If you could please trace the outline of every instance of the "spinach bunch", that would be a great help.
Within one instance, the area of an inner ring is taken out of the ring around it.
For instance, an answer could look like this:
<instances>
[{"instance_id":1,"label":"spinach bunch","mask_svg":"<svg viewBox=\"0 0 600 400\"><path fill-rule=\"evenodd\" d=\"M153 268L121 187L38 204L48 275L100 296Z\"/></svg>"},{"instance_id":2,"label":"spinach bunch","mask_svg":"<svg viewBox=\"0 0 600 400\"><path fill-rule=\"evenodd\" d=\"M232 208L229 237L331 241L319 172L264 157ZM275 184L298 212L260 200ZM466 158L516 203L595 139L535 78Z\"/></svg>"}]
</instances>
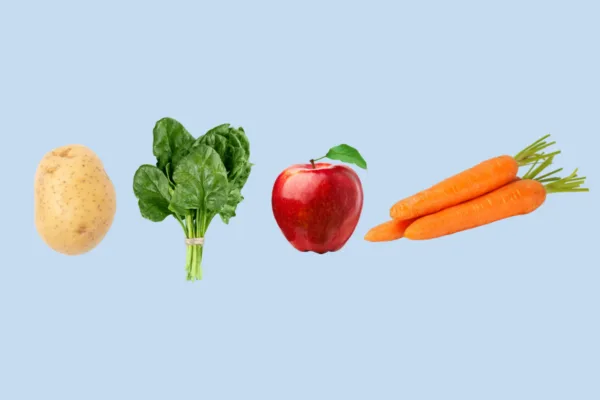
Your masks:
<instances>
[{"instance_id":1,"label":"spinach bunch","mask_svg":"<svg viewBox=\"0 0 600 400\"><path fill-rule=\"evenodd\" d=\"M218 214L225 224L236 215L236 207L243 199L241 191L249 177L253 165L249 162L250 150L248 138L242 128L234 128L227 124L219 125L198 138L194 138L181 123L171 118L163 118L156 123L153 132L153 152L157 160L156 165L141 165L134 175L133 188L142 217L158 223L173 215L183 229L187 240L186 268L188 281L202 279L201 264L204 244L189 239L203 239L211 221Z\"/></svg>"}]
</instances>

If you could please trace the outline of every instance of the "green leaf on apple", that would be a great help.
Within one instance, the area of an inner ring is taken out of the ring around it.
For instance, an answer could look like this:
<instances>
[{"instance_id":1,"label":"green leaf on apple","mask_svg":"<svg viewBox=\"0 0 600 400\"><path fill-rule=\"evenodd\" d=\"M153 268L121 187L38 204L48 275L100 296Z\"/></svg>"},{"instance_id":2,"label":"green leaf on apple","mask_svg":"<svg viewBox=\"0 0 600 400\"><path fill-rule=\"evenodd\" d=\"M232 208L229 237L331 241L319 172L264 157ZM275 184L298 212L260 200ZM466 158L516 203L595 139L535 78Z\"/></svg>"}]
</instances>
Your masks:
<instances>
[{"instance_id":1,"label":"green leaf on apple","mask_svg":"<svg viewBox=\"0 0 600 400\"><path fill-rule=\"evenodd\" d=\"M325 157L331 159L354 164L363 169L367 169L367 163L358 151L354 148L346 144L341 144L330 149Z\"/></svg>"}]
</instances>

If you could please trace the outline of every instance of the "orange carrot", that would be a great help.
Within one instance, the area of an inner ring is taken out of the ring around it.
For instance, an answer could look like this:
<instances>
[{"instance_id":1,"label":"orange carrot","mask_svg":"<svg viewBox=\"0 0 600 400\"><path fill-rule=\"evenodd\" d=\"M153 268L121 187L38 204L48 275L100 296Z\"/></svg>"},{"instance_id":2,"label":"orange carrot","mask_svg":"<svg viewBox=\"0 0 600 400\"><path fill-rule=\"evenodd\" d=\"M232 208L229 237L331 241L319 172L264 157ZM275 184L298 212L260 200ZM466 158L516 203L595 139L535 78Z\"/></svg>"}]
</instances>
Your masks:
<instances>
[{"instance_id":1,"label":"orange carrot","mask_svg":"<svg viewBox=\"0 0 600 400\"><path fill-rule=\"evenodd\" d=\"M414 195L397 202L390 210L390 216L395 219L410 219L430 214L486 194L515 180L520 166L529 165L542 159L547 160L560 152L558 151L546 154L541 151L550 146L556 142L547 143L545 139L550 135L546 135L513 157L506 155L492 158L442 181L437 184Z\"/></svg>"},{"instance_id":2,"label":"orange carrot","mask_svg":"<svg viewBox=\"0 0 600 400\"><path fill-rule=\"evenodd\" d=\"M537 180L527 178L534 175L525 175L525 179L517 180L482 196L432 214L419 218L407 227L404 236L412 240L427 240L482 226L496 221L515 216L531 213L544 203L547 193L588 191L588 189L579 187L584 183L585 177L577 177L576 172L565 178L547 178L551 173L545 175ZM547 166L552 162L548 159ZM550 182L545 185L541 182Z\"/></svg>"},{"instance_id":3,"label":"orange carrot","mask_svg":"<svg viewBox=\"0 0 600 400\"><path fill-rule=\"evenodd\" d=\"M477 197L513 181L517 174L519 165L511 156L499 156L483 162L471 168L449 178L429 188L398 202L391 209L390 214L393 219L409 219L432 213Z\"/></svg>"},{"instance_id":4,"label":"orange carrot","mask_svg":"<svg viewBox=\"0 0 600 400\"><path fill-rule=\"evenodd\" d=\"M383 242L396 240L402 238L406 229L415 219L405 220L395 220L393 219L383 223L376 226L368 231L364 238L366 240L372 242Z\"/></svg>"},{"instance_id":5,"label":"orange carrot","mask_svg":"<svg viewBox=\"0 0 600 400\"><path fill-rule=\"evenodd\" d=\"M406 230L412 223L419 218L413 218L407 220L393 219L378 225L368 231L364 238L366 241L375 242L386 242L400 239L403 237ZM516 177L514 181L520 180L522 178Z\"/></svg>"}]
</instances>

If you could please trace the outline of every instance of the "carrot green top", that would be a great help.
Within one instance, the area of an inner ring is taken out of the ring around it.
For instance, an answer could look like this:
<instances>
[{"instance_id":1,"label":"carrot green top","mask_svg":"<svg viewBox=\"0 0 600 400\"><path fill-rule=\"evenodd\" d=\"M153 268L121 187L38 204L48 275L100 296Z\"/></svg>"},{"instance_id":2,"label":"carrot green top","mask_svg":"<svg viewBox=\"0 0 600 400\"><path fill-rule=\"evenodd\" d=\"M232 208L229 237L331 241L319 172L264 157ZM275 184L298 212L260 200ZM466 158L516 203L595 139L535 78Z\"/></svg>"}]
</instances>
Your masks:
<instances>
[{"instance_id":1,"label":"carrot green top","mask_svg":"<svg viewBox=\"0 0 600 400\"><path fill-rule=\"evenodd\" d=\"M531 167L529 169L522 177L522 179L532 179L544 184L547 193L572 192L589 192L589 188L581 187L585 182L586 177L579 177L577 174L578 169L576 169L569 175L565 177L559 177L555 175L563 170L563 168L559 168L541 175L554 161L554 156L559 153L554 152L545 158L541 158L531 163Z\"/></svg>"},{"instance_id":2,"label":"carrot green top","mask_svg":"<svg viewBox=\"0 0 600 400\"><path fill-rule=\"evenodd\" d=\"M515 155L514 158L520 166L524 166L536 163L541 160L545 160L560 154L560 150L555 151L547 154L542 151L548 148L556 143L555 141L549 142L545 140L551 136L548 134L539 139Z\"/></svg>"}]
</instances>

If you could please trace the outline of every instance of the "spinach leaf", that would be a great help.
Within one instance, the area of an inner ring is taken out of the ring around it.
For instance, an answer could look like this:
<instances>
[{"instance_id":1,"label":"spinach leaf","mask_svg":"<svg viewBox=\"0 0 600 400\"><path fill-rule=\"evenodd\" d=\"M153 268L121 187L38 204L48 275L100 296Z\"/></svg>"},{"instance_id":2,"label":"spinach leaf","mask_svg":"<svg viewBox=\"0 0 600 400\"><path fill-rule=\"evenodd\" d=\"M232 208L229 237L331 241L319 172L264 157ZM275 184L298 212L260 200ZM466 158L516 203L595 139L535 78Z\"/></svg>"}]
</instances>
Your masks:
<instances>
[{"instance_id":1,"label":"spinach leaf","mask_svg":"<svg viewBox=\"0 0 600 400\"><path fill-rule=\"evenodd\" d=\"M238 139L246 153L246 161L248 160L250 156L250 152L249 141L242 127L240 127L236 129L232 128L231 133L235 135Z\"/></svg>"},{"instance_id":2,"label":"spinach leaf","mask_svg":"<svg viewBox=\"0 0 600 400\"><path fill-rule=\"evenodd\" d=\"M157 166L160 170L165 171L167 164L171 163L171 169L175 169L180 160L188 154L194 141L193 136L186 130L184 126L177 121L171 118L161 118L155 125L153 132L154 139L153 146L153 152L157 159Z\"/></svg>"},{"instance_id":3,"label":"spinach leaf","mask_svg":"<svg viewBox=\"0 0 600 400\"><path fill-rule=\"evenodd\" d=\"M238 187L241 189L246 183L250 175L253 164L249 162L246 162L241 169L235 180L231 183L233 183Z\"/></svg>"},{"instance_id":4,"label":"spinach leaf","mask_svg":"<svg viewBox=\"0 0 600 400\"><path fill-rule=\"evenodd\" d=\"M223 124L211 129L194 143L194 146L203 145L207 145L213 148L220 156L226 169L228 181L227 201L219 213L223 222L228 223L230 218L234 217L237 206L243 199L240 191L248 179L252 165L249 161L249 142L242 128L233 128L228 124Z\"/></svg>"},{"instance_id":5,"label":"spinach leaf","mask_svg":"<svg viewBox=\"0 0 600 400\"><path fill-rule=\"evenodd\" d=\"M223 207L219 212L220 217L224 223L228 224L230 219L236 216L236 209L238 204L244 199L241 193L240 188L230 184L228 194L227 201Z\"/></svg>"},{"instance_id":6,"label":"spinach leaf","mask_svg":"<svg viewBox=\"0 0 600 400\"><path fill-rule=\"evenodd\" d=\"M214 149L220 156L222 161L224 160L227 151L228 141L226 136L216 128L220 128L220 126L209 131L204 135L200 137L193 143L192 148L202 145L208 146Z\"/></svg>"},{"instance_id":7,"label":"spinach leaf","mask_svg":"<svg viewBox=\"0 0 600 400\"><path fill-rule=\"evenodd\" d=\"M153 165L142 165L136 172L134 176L133 187L135 196L138 198L138 204L143 217L155 222L163 221L170 214L169 205L171 199L169 183L163 172Z\"/></svg>"},{"instance_id":8,"label":"spinach leaf","mask_svg":"<svg viewBox=\"0 0 600 400\"><path fill-rule=\"evenodd\" d=\"M228 191L228 183L226 170L217 152L211 147L204 145L198 145L187 156L182 159L174 170L173 179L176 185L171 200L170 209L176 212L184 210L198 210L205 212L218 213L227 201Z\"/></svg>"},{"instance_id":9,"label":"spinach leaf","mask_svg":"<svg viewBox=\"0 0 600 400\"><path fill-rule=\"evenodd\" d=\"M225 123L212 128L205 133L208 134L226 134L229 130L231 125L229 123Z\"/></svg>"},{"instance_id":10,"label":"spinach leaf","mask_svg":"<svg viewBox=\"0 0 600 400\"><path fill-rule=\"evenodd\" d=\"M239 203L240 203L245 199L241 194L241 190L248 178L250 173L252 164L246 163L236 180L228 182L228 195L226 203L219 213L221 218L224 223L228 224L230 219L236 215L235 211Z\"/></svg>"},{"instance_id":11,"label":"spinach leaf","mask_svg":"<svg viewBox=\"0 0 600 400\"><path fill-rule=\"evenodd\" d=\"M226 162L226 166L228 169L228 178L233 181L237 180L242 171L246 164L248 158L245 151L241 146L238 140L235 136L230 136L230 145L227 150L224 163Z\"/></svg>"},{"instance_id":12,"label":"spinach leaf","mask_svg":"<svg viewBox=\"0 0 600 400\"><path fill-rule=\"evenodd\" d=\"M231 128L229 124L223 124L211 129L207 133L196 140L194 146L203 144L214 148L220 156L227 171L229 180L234 179L248 159L249 156L245 150L237 135L234 133L235 129Z\"/></svg>"}]
</instances>

